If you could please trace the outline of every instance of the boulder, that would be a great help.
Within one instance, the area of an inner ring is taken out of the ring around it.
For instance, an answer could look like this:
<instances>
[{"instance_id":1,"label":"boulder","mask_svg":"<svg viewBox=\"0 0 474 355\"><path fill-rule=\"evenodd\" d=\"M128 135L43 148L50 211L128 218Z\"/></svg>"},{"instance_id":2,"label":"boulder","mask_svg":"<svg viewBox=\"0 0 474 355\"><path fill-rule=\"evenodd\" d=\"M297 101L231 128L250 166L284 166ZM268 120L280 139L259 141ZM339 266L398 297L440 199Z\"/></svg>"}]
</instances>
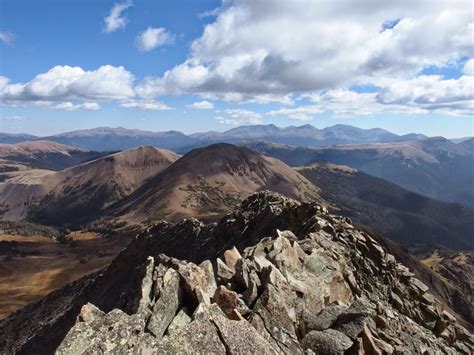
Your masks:
<instances>
[{"instance_id":1,"label":"boulder","mask_svg":"<svg viewBox=\"0 0 474 355\"><path fill-rule=\"evenodd\" d=\"M225 251L224 254L224 260L227 267L233 272L235 272L235 265L238 260L242 258L242 257L238 250L234 247L233 248Z\"/></svg>"},{"instance_id":2,"label":"boulder","mask_svg":"<svg viewBox=\"0 0 474 355\"><path fill-rule=\"evenodd\" d=\"M233 291L229 291L226 287L221 285L216 290L212 298L212 302L217 304L220 308L227 316L227 317L231 318L235 317L235 311L238 305L238 297L237 293Z\"/></svg>"},{"instance_id":3,"label":"boulder","mask_svg":"<svg viewBox=\"0 0 474 355\"><path fill-rule=\"evenodd\" d=\"M332 329L328 329L321 331L311 331L304 337L302 341L302 345L305 350L310 349L316 354L335 355L343 354L347 350L353 345L353 341L348 337L342 333L336 330Z\"/></svg>"},{"instance_id":4,"label":"boulder","mask_svg":"<svg viewBox=\"0 0 474 355\"><path fill-rule=\"evenodd\" d=\"M152 314L146 327L149 332L157 338L160 339L164 334L169 325L175 317L178 310L181 305L182 299L182 292L180 284L180 279L178 273L173 269L168 269L162 280L162 291L159 298L153 307Z\"/></svg>"},{"instance_id":5,"label":"boulder","mask_svg":"<svg viewBox=\"0 0 474 355\"><path fill-rule=\"evenodd\" d=\"M306 310L303 313L303 318L305 323L305 327L307 331L317 330L320 331L327 329L333 326L336 322L339 316L346 311L348 307L344 305L336 303L333 303L325 308L317 315L315 315L310 312Z\"/></svg>"}]
</instances>

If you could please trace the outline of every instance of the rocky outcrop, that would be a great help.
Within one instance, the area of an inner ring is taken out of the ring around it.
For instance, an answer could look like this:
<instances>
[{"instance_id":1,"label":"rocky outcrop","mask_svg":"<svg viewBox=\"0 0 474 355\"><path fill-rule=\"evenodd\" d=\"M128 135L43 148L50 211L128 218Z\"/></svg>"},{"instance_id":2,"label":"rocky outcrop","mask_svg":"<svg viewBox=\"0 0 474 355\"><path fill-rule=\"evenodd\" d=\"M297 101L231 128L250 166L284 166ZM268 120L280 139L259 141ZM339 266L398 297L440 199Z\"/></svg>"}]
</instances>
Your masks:
<instances>
[{"instance_id":1,"label":"rocky outcrop","mask_svg":"<svg viewBox=\"0 0 474 355\"><path fill-rule=\"evenodd\" d=\"M244 201L240 209L224 218L217 224L206 226L196 220L189 220L176 224L161 223L142 234L104 271L82 281L84 286L50 296L30 309L30 318L35 320L42 314L42 322L34 328L19 322L27 315L18 312L0 324L0 332L8 337L1 345L12 352L54 352L61 354L111 353L302 353L331 354L354 353L366 354L437 353L473 353L474 339L414 275L368 234L354 227L348 218L331 215L323 207L313 204L302 204L273 193L259 193ZM53 348L46 350L38 347L38 334L46 338L54 333L59 340ZM50 307L61 304L61 309L52 317L45 312L45 303ZM66 316L73 320L70 326L61 326L60 320Z\"/></svg>"},{"instance_id":2,"label":"rocky outcrop","mask_svg":"<svg viewBox=\"0 0 474 355\"><path fill-rule=\"evenodd\" d=\"M474 329L474 252L460 252L452 254L440 255L437 250L431 256L422 261L423 263L439 276L451 289L451 303L460 314L470 323L471 329Z\"/></svg>"}]
</instances>

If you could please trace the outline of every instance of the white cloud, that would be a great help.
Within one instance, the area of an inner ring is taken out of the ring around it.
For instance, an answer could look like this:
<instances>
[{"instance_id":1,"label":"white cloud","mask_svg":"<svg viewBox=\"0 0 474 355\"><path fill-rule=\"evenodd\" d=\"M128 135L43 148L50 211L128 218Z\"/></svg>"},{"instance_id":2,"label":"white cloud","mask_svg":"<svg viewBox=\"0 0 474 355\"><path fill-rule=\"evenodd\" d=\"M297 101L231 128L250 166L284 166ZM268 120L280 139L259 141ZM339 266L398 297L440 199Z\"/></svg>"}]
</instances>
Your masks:
<instances>
[{"instance_id":1,"label":"white cloud","mask_svg":"<svg viewBox=\"0 0 474 355\"><path fill-rule=\"evenodd\" d=\"M301 121L307 121L312 120L313 116L320 113L324 112L324 109L317 106L300 106L293 108L285 108L268 112L267 115L272 116L285 116L292 120Z\"/></svg>"},{"instance_id":2,"label":"white cloud","mask_svg":"<svg viewBox=\"0 0 474 355\"><path fill-rule=\"evenodd\" d=\"M12 33L8 32L0 32L0 42L1 42L7 45L12 45L14 41L15 37Z\"/></svg>"},{"instance_id":3,"label":"white cloud","mask_svg":"<svg viewBox=\"0 0 474 355\"><path fill-rule=\"evenodd\" d=\"M457 115L474 115L474 76L466 75L462 76L458 79L444 79L440 76L436 75L430 75L428 76L419 76L413 79L401 80L394 80L387 82L377 95L377 101L386 105L399 105L403 106L423 109L429 112L439 112Z\"/></svg>"},{"instance_id":4,"label":"white cloud","mask_svg":"<svg viewBox=\"0 0 474 355\"><path fill-rule=\"evenodd\" d=\"M15 105L22 102L35 101L76 100L101 100L126 99L135 96L133 85L134 76L122 67L115 67L110 65L100 66L97 70L86 71L79 67L61 66L54 67L47 72L38 75L30 81L26 83L18 83L10 84L6 78L0 77L0 100L5 104Z\"/></svg>"},{"instance_id":5,"label":"white cloud","mask_svg":"<svg viewBox=\"0 0 474 355\"><path fill-rule=\"evenodd\" d=\"M341 0L337 1L289 2L285 0L272 1L271 6L267 0L236 0L229 6L224 6L218 11L215 21L207 25L201 37L192 43L189 59L165 72L163 76L144 80L137 88L138 93L151 97L170 94L193 93L209 99L221 99L232 102L244 102L266 98L267 102L277 101L295 92L314 92L350 87L357 84L369 84L381 78L394 78L408 79L415 76L428 66L447 66L465 56L472 57L474 53L473 22L471 16L471 1L465 0L456 2L423 0L414 3L406 1L385 2ZM381 31L383 24L396 19L401 19L394 27Z\"/></svg>"},{"instance_id":6,"label":"white cloud","mask_svg":"<svg viewBox=\"0 0 474 355\"><path fill-rule=\"evenodd\" d=\"M262 115L256 112L251 111L243 109L227 109L223 111L229 116L219 116L214 118L222 124L233 125L246 125L261 124L263 123L262 119Z\"/></svg>"},{"instance_id":7,"label":"white cloud","mask_svg":"<svg viewBox=\"0 0 474 355\"><path fill-rule=\"evenodd\" d=\"M7 116L1 117L2 120L11 121L22 121L26 120L26 117L21 115L9 115L11 116Z\"/></svg>"},{"instance_id":8,"label":"white cloud","mask_svg":"<svg viewBox=\"0 0 474 355\"><path fill-rule=\"evenodd\" d=\"M187 106L190 108L201 110L205 110L214 109L214 107L213 103L205 100L203 101L195 102Z\"/></svg>"},{"instance_id":9,"label":"white cloud","mask_svg":"<svg viewBox=\"0 0 474 355\"><path fill-rule=\"evenodd\" d=\"M439 76L431 75L429 76L421 76L411 79L385 81L378 92L363 93L342 89L329 90L323 93L304 94L303 97L309 99L314 104L290 108L285 108L268 112L268 116L285 116L291 119L309 119L321 113L328 112L337 117L365 116L382 113L409 114L427 114L433 112L455 115L474 115L473 91L474 85L474 76L463 76L458 79L443 79Z\"/></svg>"},{"instance_id":10,"label":"white cloud","mask_svg":"<svg viewBox=\"0 0 474 355\"><path fill-rule=\"evenodd\" d=\"M465 64L463 68L463 73L466 75L474 75L474 59L470 58Z\"/></svg>"},{"instance_id":11,"label":"white cloud","mask_svg":"<svg viewBox=\"0 0 474 355\"><path fill-rule=\"evenodd\" d=\"M164 28L157 28L149 27L148 29L138 35L136 39L136 45L139 50L148 52L160 46L172 43L174 40L174 36L170 33Z\"/></svg>"},{"instance_id":12,"label":"white cloud","mask_svg":"<svg viewBox=\"0 0 474 355\"><path fill-rule=\"evenodd\" d=\"M120 105L119 106L124 108L131 109L143 110L147 111L160 110L168 110L173 109L167 105L167 104L153 100L127 100L127 101L120 103Z\"/></svg>"},{"instance_id":13,"label":"white cloud","mask_svg":"<svg viewBox=\"0 0 474 355\"><path fill-rule=\"evenodd\" d=\"M112 8L108 16L104 20L105 24L104 27L104 31L108 33L116 31L125 28L126 24L127 24L128 20L123 14L124 11L133 5L132 0L128 0L121 3L116 3Z\"/></svg>"},{"instance_id":14,"label":"white cloud","mask_svg":"<svg viewBox=\"0 0 474 355\"><path fill-rule=\"evenodd\" d=\"M79 104L74 104L71 102L64 102L59 104L58 104L51 108L53 108L59 110L67 111L86 110L94 110L92 111L98 110L101 108L100 104L93 102L86 102Z\"/></svg>"}]
</instances>

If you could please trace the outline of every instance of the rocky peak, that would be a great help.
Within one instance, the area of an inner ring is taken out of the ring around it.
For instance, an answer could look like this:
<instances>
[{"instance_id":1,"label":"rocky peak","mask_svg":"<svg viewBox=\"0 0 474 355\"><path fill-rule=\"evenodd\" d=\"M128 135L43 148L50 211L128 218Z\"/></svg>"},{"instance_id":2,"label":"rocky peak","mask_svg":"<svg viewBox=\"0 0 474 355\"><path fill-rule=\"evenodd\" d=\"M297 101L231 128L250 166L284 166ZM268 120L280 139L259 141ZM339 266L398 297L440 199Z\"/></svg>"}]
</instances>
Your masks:
<instances>
[{"instance_id":1,"label":"rocky peak","mask_svg":"<svg viewBox=\"0 0 474 355\"><path fill-rule=\"evenodd\" d=\"M18 312L0 324L0 332L6 335L0 350L47 352L38 345L55 334L57 343L53 350L60 354L117 353L306 353L327 354L358 353L473 353L474 338L430 292L428 288L369 235L353 225L350 219L329 214L322 206L297 202L274 193L261 192L248 198L237 211L226 216L217 224L205 225L193 218L176 224L159 223L137 237L107 269L48 297L22 314ZM61 322L66 316L76 320L67 325ZM25 325L27 315L30 322Z\"/></svg>"},{"instance_id":2,"label":"rocky peak","mask_svg":"<svg viewBox=\"0 0 474 355\"><path fill-rule=\"evenodd\" d=\"M116 308L105 314L90 303L83 306L76 323L58 348L57 353L121 352L154 352L189 353L193 352L230 353L309 353L339 354L347 351L355 353L422 353L426 351L471 353L474 349L473 338L465 329L456 324L455 318L428 292L428 287L413 276L407 268L400 264L368 235L354 228L348 219L330 215L323 208L315 208L318 212L314 215L307 231L297 237L291 230L279 231L240 251L236 248L228 249L217 258L196 264L162 255L149 256L146 263L137 310L129 316ZM248 213L244 216L248 222L266 213L280 215L287 209L300 205L276 194L260 193L245 201L240 208ZM234 223L238 213L227 217L227 223Z\"/></svg>"}]
</instances>

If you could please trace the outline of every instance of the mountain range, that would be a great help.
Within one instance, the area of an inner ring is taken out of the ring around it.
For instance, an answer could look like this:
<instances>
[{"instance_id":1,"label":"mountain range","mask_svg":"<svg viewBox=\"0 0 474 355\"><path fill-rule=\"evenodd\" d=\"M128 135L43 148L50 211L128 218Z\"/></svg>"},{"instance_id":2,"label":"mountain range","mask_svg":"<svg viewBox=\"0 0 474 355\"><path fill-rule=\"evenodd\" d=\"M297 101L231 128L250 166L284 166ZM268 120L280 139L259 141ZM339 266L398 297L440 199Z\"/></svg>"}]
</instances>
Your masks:
<instances>
[{"instance_id":1,"label":"mountain range","mask_svg":"<svg viewBox=\"0 0 474 355\"><path fill-rule=\"evenodd\" d=\"M325 162L352 167L368 174L388 180L409 190L426 196L449 202L458 202L468 206L474 207L474 192L472 188L474 179L474 152L473 148L474 138L456 144L442 137L435 137L414 141L385 143L348 145L320 148L306 147L297 147L266 142L254 142L244 145L263 154L277 158L292 166L302 166L316 162Z\"/></svg>"},{"instance_id":2,"label":"mountain range","mask_svg":"<svg viewBox=\"0 0 474 355\"><path fill-rule=\"evenodd\" d=\"M277 159L267 157L243 147L222 143L196 149L182 157L170 151L149 146L134 148L110 155L56 172L42 169L30 169L14 172L8 172L1 175L4 182L0 184L0 203L2 219L19 220L26 218L37 223L52 225L69 226L75 228L104 216L120 216L129 221L151 221L163 219L175 220L187 217L216 218L237 205L250 194L265 189L276 191L301 200L317 200L319 190L296 171ZM32 164L35 156L40 166L43 160L43 153L50 150L50 146L43 142L32 157ZM65 165L69 158L66 154Z\"/></svg>"},{"instance_id":3,"label":"mountain range","mask_svg":"<svg viewBox=\"0 0 474 355\"><path fill-rule=\"evenodd\" d=\"M222 132L216 132L212 131L187 135L177 131L155 132L131 129L103 127L69 132L41 138L27 135L6 135L0 136L0 142L10 143L14 142L40 139L52 141L87 150L98 151L117 151L145 145L151 145L184 153L194 148L220 142L236 144L241 142L259 140L301 146L324 146L340 144L352 144L414 140L426 138L426 136L418 134L397 135L381 128L363 129L347 125L340 124L322 129L317 128L311 125L293 126L282 128L270 124L266 125L241 126Z\"/></svg>"},{"instance_id":4,"label":"mountain range","mask_svg":"<svg viewBox=\"0 0 474 355\"><path fill-rule=\"evenodd\" d=\"M4 181L0 185L0 212L3 220L27 220L41 224L69 227L75 229L101 218L117 217L123 221L137 223L150 223L162 220L175 221L190 217L200 218L207 221L216 220L251 194L263 190L275 191L302 201L318 201L353 219L357 222L379 230L393 240L413 248L422 244L422 250L445 248L456 250L473 249L469 236L474 226L474 210L460 205L443 202L414 193L388 181L349 167L319 162L294 169L279 160L256 152L250 149L225 143L219 143L193 150L182 157L168 150L145 146L116 153L74 166L57 172L33 168L0 174ZM301 150L307 154L306 159L311 161L320 150L313 148L297 148L266 143L255 143L250 147L292 162L291 158L295 153L299 160ZM411 157L413 166L419 156L425 159L435 159L419 148ZM51 146L43 143L36 148L51 151ZM42 154L38 154L38 161L42 162ZM411 238L416 231L417 239ZM417 146L426 141L417 141Z\"/></svg>"}]
</instances>

